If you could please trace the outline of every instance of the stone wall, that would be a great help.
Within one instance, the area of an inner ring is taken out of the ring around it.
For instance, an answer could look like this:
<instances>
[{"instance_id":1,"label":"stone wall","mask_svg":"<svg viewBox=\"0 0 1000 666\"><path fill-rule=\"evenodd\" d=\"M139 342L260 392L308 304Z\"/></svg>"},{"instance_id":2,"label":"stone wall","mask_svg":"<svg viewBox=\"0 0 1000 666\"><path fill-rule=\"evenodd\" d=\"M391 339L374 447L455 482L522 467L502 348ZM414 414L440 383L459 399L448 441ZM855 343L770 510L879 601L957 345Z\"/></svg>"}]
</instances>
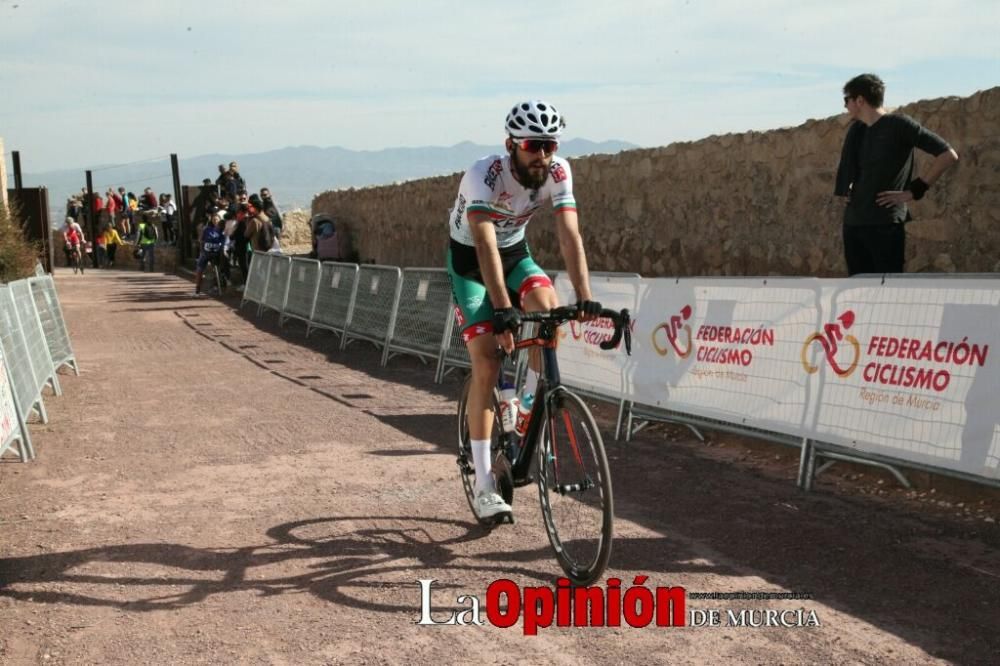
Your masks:
<instances>
[{"instance_id":1,"label":"stone wall","mask_svg":"<svg viewBox=\"0 0 1000 666\"><path fill-rule=\"evenodd\" d=\"M575 192L591 270L638 271L645 276L726 275L845 276L841 237L842 200L832 196L836 168L848 120L844 114L822 120L811 120L795 128L707 137L698 141L572 160ZM965 98L944 98L913 103L899 109L949 141L962 158L911 210L915 220L907 226L907 270L913 272L1000 272L1000 86ZM361 259L401 266L441 266L446 248L448 211L454 201L461 173L393 185L326 192L313 199L313 212L328 212L350 225ZM528 240L540 265L554 270L562 266L548 208L529 225ZM918 173L928 158L918 152Z\"/></svg>"}]
</instances>

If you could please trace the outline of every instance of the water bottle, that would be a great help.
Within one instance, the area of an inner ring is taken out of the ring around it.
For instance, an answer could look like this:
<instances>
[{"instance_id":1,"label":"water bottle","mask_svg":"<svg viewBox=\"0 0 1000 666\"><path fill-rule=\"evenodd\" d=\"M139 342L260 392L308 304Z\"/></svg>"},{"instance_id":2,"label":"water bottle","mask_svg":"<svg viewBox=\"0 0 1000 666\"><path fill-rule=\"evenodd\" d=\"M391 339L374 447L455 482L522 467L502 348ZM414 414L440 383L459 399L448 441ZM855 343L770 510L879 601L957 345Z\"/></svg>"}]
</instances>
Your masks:
<instances>
[{"instance_id":1,"label":"water bottle","mask_svg":"<svg viewBox=\"0 0 1000 666\"><path fill-rule=\"evenodd\" d=\"M515 430L518 435L522 437L526 435L530 421L531 412L534 398L533 394L528 394L518 401L517 408L517 412L515 424Z\"/></svg>"},{"instance_id":2,"label":"water bottle","mask_svg":"<svg viewBox=\"0 0 1000 666\"><path fill-rule=\"evenodd\" d=\"M511 433L515 431L516 421L518 409L518 400L516 396L516 391L513 385L506 381L503 381L500 388L500 419L504 432Z\"/></svg>"}]
</instances>

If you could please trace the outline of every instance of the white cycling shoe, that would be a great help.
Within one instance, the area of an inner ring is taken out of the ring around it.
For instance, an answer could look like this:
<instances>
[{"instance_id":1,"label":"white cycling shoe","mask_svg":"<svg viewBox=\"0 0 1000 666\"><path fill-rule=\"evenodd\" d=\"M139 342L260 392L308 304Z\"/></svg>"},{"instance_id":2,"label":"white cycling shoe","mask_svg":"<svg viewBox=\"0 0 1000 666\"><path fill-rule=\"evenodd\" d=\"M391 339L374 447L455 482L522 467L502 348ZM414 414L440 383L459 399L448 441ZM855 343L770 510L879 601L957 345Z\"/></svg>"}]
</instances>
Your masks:
<instances>
[{"instance_id":1,"label":"white cycling shoe","mask_svg":"<svg viewBox=\"0 0 1000 666\"><path fill-rule=\"evenodd\" d=\"M497 491L490 489L478 491L475 499L474 506L477 517L481 520L492 520L499 522L505 519L513 520L511 506L505 502Z\"/></svg>"}]
</instances>

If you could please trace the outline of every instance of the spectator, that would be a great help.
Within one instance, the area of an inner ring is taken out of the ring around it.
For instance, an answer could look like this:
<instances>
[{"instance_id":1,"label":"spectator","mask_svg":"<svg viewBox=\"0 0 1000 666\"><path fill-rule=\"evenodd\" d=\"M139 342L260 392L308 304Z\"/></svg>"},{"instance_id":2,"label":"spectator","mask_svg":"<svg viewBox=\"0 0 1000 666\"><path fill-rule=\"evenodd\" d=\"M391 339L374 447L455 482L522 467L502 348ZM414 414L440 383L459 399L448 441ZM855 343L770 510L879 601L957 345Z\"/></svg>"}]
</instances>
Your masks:
<instances>
[{"instance_id":1,"label":"spectator","mask_svg":"<svg viewBox=\"0 0 1000 666\"><path fill-rule=\"evenodd\" d=\"M246 192L247 189L245 181L239 171L239 166L237 162L233 161L229 163L229 173L233 181L236 192Z\"/></svg>"},{"instance_id":2,"label":"spectator","mask_svg":"<svg viewBox=\"0 0 1000 666\"><path fill-rule=\"evenodd\" d=\"M266 214L260 209L255 216L248 221L247 234L251 251L268 252L275 248L276 241L274 227Z\"/></svg>"},{"instance_id":3,"label":"spectator","mask_svg":"<svg viewBox=\"0 0 1000 666\"><path fill-rule=\"evenodd\" d=\"M138 237L137 244L138 248L141 252L140 258L140 268L144 271L154 272L155 268L155 246L158 239L158 232L155 224L152 218L143 216L138 226Z\"/></svg>"},{"instance_id":4,"label":"spectator","mask_svg":"<svg viewBox=\"0 0 1000 666\"><path fill-rule=\"evenodd\" d=\"M177 208L170 193L163 195L164 199L162 207L164 212L163 227L164 237L164 241L172 245L176 245L176 231L174 227L177 210Z\"/></svg>"},{"instance_id":5,"label":"spectator","mask_svg":"<svg viewBox=\"0 0 1000 666\"><path fill-rule=\"evenodd\" d=\"M905 223L911 219L906 203L921 199L945 170L958 161L958 155L941 137L924 128L909 116L888 113L883 106L885 87L883 81L875 74L862 74L848 81L843 88L845 109L853 120L845 138L834 193L847 199L843 221L844 252L849 275L864 273L900 273L904 271L905 249ZM921 177L914 178L914 147L928 153L935 158Z\"/></svg>"},{"instance_id":6,"label":"spectator","mask_svg":"<svg viewBox=\"0 0 1000 666\"><path fill-rule=\"evenodd\" d=\"M235 227L231 235L231 248L240 270L243 283L236 290L241 292L245 284L248 272L248 222L258 213L250 205L248 197L244 194L239 199L235 216L236 222Z\"/></svg>"},{"instance_id":7,"label":"spectator","mask_svg":"<svg viewBox=\"0 0 1000 666\"><path fill-rule=\"evenodd\" d=\"M94 258L95 264L97 268L105 268L107 260L105 233L108 228L113 228L109 222L104 222L99 233L95 235L93 246Z\"/></svg>"},{"instance_id":8,"label":"spectator","mask_svg":"<svg viewBox=\"0 0 1000 666\"><path fill-rule=\"evenodd\" d=\"M201 189L192 202L191 209L191 217L190 221L193 229L198 229L196 239L200 240L201 234L201 228L209 221L212 208L215 207L215 192L211 179L205 178L202 183Z\"/></svg>"},{"instance_id":9,"label":"spectator","mask_svg":"<svg viewBox=\"0 0 1000 666\"><path fill-rule=\"evenodd\" d=\"M135 216L138 209L138 197L132 192L128 192L125 199L127 203L127 217L128 223L124 229L124 237L132 237L135 233L136 229L135 220Z\"/></svg>"},{"instance_id":10,"label":"spectator","mask_svg":"<svg viewBox=\"0 0 1000 666\"><path fill-rule=\"evenodd\" d=\"M115 200L115 194L112 188L109 187L106 192L105 207L109 223L114 225L118 214L121 209L119 205L119 200ZM103 233L103 223L101 226L101 233Z\"/></svg>"},{"instance_id":11,"label":"spectator","mask_svg":"<svg viewBox=\"0 0 1000 666\"><path fill-rule=\"evenodd\" d=\"M146 187L138 206L139 210L156 210L159 204L156 194L153 191L151 187Z\"/></svg>"},{"instance_id":12,"label":"spectator","mask_svg":"<svg viewBox=\"0 0 1000 666\"><path fill-rule=\"evenodd\" d=\"M227 192L227 187L226 182L231 177L228 170L224 164L218 164L218 170L219 174L215 182L218 196L224 196Z\"/></svg>"},{"instance_id":13,"label":"spectator","mask_svg":"<svg viewBox=\"0 0 1000 666\"><path fill-rule=\"evenodd\" d=\"M67 218L72 218L74 222L78 222L83 212L80 199L74 197L67 200Z\"/></svg>"},{"instance_id":14,"label":"spectator","mask_svg":"<svg viewBox=\"0 0 1000 666\"><path fill-rule=\"evenodd\" d=\"M117 250L120 245L123 245L123 241L118 232L114 226L108 226L104 232L104 242L107 254L107 267L110 268L114 266Z\"/></svg>"},{"instance_id":15,"label":"spectator","mask_svg":"<svg viewBox=\"0 0 1000 666\"><path fill-rule=\"evenodd\" d=\"M283 223L281 211L273 199L269 188L264 187L260 191L260 195L262 202L262 209L270 220L273 226L276 238L280 238L282 234Z\"/></svg>"}]
</instances>

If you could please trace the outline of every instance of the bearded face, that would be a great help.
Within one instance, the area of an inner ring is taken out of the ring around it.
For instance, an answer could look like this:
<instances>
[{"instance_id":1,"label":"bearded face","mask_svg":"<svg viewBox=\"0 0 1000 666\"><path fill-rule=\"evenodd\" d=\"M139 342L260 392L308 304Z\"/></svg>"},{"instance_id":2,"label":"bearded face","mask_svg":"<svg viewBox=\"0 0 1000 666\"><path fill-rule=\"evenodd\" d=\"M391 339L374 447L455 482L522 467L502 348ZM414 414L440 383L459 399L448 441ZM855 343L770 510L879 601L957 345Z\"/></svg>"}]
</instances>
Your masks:
<instances>
[{"instance_id":1,"label":"bearded face","mask_svg":"<svg viewBox=\"0 0 1000 666\"><path fill-rule=\"evenodd\" d=\"M549 169L552 157L542 152L531 153L520 150L517 146L512 146L511 160L516 178L525 188L535 190L539 189L546 183L549 176Z\"/></svg>"}]
</instances>

